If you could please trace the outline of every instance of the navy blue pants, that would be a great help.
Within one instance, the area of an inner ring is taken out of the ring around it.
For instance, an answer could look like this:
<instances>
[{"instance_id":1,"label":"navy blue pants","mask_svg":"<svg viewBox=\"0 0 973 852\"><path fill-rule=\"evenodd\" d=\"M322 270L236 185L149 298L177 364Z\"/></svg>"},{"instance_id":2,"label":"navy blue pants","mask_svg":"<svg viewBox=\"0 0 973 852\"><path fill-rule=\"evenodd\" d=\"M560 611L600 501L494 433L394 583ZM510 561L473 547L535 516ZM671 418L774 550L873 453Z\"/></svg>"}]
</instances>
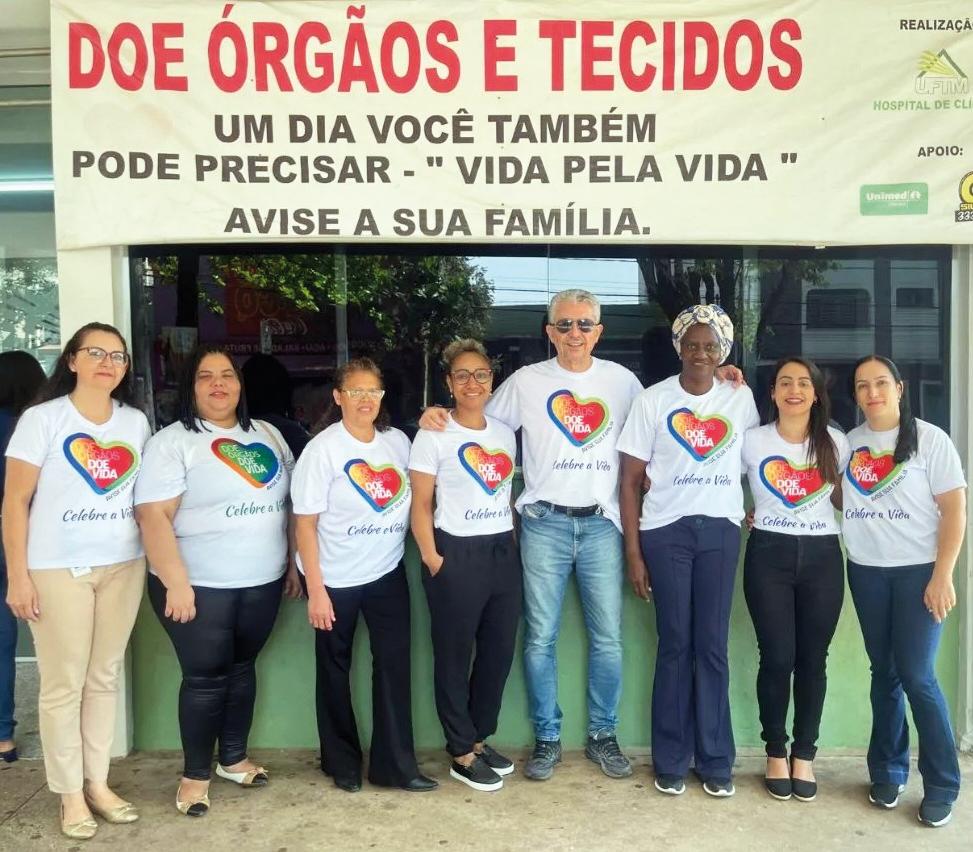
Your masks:
<instances>
[{"instance_id":1,"label":"navy blue pants","mask_svg":"<svg viewBox=\"0 0 973 852\"><path fill-rule=\"evenodd\" d=\"M6 567L3 563L2 547L0 547L0 740L13 740L15 723L14 717L14 694L16 671L17 620L6 603L7 581Z\"/></svg>"},{"instance_id":2,"label":"navy blue pants","mask_svg":"<svg viewBox=\"0 0 973 852\"><path fill-rule=\"evenodd\" d=\"M658 646L652 701L652 754L655 773L685 777L694 758L696 773L704 780L730 779L735 755L728 691L729 673L727 650L730 613L740 542L740 528L727 519L690 515L664 527L641 532L642 552L649 570L656 611Z\"/></svg>"},{"instance_id":3,"label":"navy blue pants","mask_svg":"<svg viewBox=\"0 0 973 852\"><path fill-rule=\"evenodd\" d=\"M871 700L873 720L868 756L868 767L872 783L906 784L909 771L909 730L904 703L907 696L918 735L918 768L923 780L925 799L952 803L957 797L960 785L960 775L955 742L946 701L936 678L935 661L943 625L937 624L924 605L923 596L933 572L933 563L889 568L866 566L848 561L848 578L871 667Z\"/></svg>"}]
</instances>

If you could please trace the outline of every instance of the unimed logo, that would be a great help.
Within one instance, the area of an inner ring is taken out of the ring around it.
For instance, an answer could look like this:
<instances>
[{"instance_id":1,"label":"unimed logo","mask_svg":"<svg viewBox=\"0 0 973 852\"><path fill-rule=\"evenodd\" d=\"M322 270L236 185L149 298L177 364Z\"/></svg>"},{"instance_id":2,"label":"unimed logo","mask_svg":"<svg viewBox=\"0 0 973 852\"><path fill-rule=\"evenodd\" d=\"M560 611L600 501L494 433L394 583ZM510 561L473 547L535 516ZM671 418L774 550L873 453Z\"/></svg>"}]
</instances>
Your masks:
<instances>
[{"instance_id":1,"label":"unimed logo","mask_svg":"<svg viewBox=\"0 0 973 852\"><path fill-rule=\"evenodd\" d=\"M865 216L909 215L923 215L928 213L928 183L901 183L899 184L869 184L860 186L860 215Z\"/></svg>"}]
</instances>

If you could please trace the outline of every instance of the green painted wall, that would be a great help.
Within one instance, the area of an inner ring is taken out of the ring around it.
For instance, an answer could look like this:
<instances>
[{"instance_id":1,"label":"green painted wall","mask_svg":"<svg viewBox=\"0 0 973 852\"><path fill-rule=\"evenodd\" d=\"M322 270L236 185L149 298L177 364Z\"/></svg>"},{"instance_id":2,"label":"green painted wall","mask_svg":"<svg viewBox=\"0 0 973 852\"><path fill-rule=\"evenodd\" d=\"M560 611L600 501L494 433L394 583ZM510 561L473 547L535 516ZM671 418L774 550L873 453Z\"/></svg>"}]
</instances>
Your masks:
<instances>
[{"instance_id":1,"label":"green painted wall","mask_svg":"<svg viewBox=\"0 0 973 852\"><path fill-rule=\"evenodd\" d=\"M258 702L250 745L257 747L315 747L313 635L306 619L305 602L285 602L272 636L258 663ZM177 698L180 676L171 644L145 600L133 637L135 745L136 749L178 749ZM846 592L844 608L830 654L828 694L819 745L824 748L867 746L869 730L868 666L850 594ZM624 615L624 686L620 711L619 740L624 746L645 747L650 743L650 700L656 641L654 608L626 591ZM742 550L731 622L731 702L737 746L760 746L755 690L757 655L754 633L742 594ZM441 748L443 740L434 705L428 611L418 572L418 554L410 541L407 557L413 616L413 704L415 740L418 748ZM585 631L576 590L572 587L566 601L558 651L560 703L564 712L563 740L567 747L583 746L586 721ZM519 652L507 685L499 730L492 741L500 746L522 746L534 741L527 717L522 661ZM370 734L370 660L364 623L359 625L353 678L356 707L364 743ZM959 636L957 612L947 622L937 668L950 707L955 711Z\"/></svg>"}]
</instances>

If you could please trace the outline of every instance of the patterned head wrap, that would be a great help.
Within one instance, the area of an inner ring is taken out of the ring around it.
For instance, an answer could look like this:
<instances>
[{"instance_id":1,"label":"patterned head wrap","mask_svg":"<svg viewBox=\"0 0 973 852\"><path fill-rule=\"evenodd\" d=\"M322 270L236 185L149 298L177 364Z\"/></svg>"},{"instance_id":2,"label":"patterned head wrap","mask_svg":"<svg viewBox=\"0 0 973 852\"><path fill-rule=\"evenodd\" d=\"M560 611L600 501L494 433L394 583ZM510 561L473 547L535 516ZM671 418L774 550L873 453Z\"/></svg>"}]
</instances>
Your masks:
<instances>
[{"instance_id":1,"label":"patterned head wrap","mask_svg":"<svg viewBox=\"0 0 973 852\"><path fill-rule=\"evenodd\" d=\"M731 352L733 341L733 324L726 312L719 305L693 305L678 314L672 326L672 341L677 354L681 354L681 340L691 326L698 324L706 325L714 331L720 347L720 363L724 362Z\"/></svg>"}]
</instances>

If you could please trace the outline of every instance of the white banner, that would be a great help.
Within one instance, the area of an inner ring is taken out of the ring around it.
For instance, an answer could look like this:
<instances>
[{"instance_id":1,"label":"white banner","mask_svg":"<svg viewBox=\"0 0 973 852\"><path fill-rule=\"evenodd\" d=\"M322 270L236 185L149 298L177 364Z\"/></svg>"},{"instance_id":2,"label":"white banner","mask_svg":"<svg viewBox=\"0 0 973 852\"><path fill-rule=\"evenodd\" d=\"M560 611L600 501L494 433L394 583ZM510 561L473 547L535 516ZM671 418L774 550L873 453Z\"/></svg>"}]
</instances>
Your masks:
<instances>
[{"instance_id":1,"label":"white banner","mask_svg":"<svg viewBox=\"0 0 973 852\"><path fill-rule=\"evenodd\" d=\"M379 0L365 3L53 0L52 63L56 210L59 247L190 242L373 241L865 244L973 242L973 25L969 0L816 0L812 2L663 2L458 0L449 4Z\"/></svg>"}]
</instances>

